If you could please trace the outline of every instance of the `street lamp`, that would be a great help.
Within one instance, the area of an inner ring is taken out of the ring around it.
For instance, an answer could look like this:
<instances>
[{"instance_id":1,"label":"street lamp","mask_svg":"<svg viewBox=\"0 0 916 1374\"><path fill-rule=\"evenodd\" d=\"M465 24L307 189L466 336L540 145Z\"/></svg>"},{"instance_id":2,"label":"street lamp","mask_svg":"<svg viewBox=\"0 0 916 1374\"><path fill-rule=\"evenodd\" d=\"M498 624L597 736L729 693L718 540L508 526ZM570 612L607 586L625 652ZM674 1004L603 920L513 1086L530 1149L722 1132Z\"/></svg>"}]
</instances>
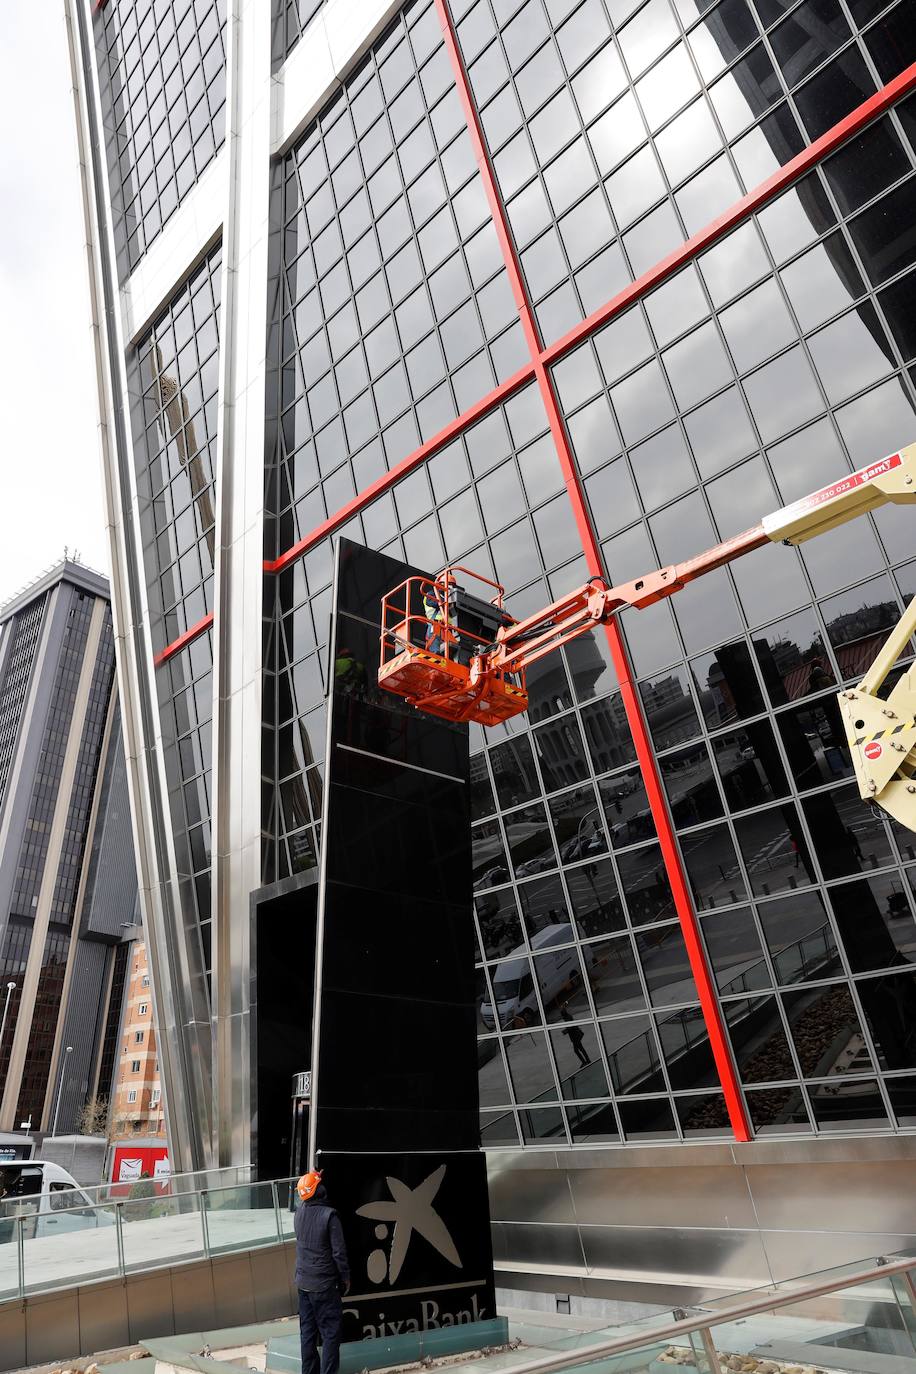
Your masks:
<instances>
[{"instance_id":1,"label":"street lamp","mask_svg":"<svg viewBox=\"0 0 916 1374\"><path fill-rule=\"evenodd\" d=\"M68 1060L67 1057L72 1053L73 1047L68 1045L65 1051L65 1058L61 1067L60 1081L52 1131L52 1137L56 1137L58 1120L66 1072L66 1068Z\"/></svg>"},{"instance_id":2,"label":"street lamp","mask_svg":"<svg viewBox=\"0 0 916 1374\"><path fill-rule=\"evenodd\" d=\"M0 1019L0 1049L2 1049L3 1039L10 1000L12 993L16 988L16 982L10 981L6 986L6 996L2 1019Z\"/></svg>"}]
</instances>

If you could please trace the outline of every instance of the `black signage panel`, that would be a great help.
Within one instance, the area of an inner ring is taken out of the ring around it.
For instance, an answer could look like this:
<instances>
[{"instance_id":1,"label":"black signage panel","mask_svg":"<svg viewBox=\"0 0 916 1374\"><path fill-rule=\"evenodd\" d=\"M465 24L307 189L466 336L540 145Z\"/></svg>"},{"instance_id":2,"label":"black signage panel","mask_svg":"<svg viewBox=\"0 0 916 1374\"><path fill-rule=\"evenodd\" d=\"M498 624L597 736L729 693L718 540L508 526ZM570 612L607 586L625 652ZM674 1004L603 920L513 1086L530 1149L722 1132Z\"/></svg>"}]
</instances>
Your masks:
<instances>
[{"instance_id":1,"label":"black signage panel","mask_svg":"<svg viewBox=\"0 0 916 1374\"><path fill-rule=\"evenodd\" d=\"M330 1198L343 1217L353 1271L346 1340L495 1316L485 1163L479 1148L468 728L425 716L377 685L381 596L417 571L346 540L339 541L329 673L332 677L323 836L317 1065L313 1085L317 1166L323 1168Z\"/></svg>"},{"instance_id":2,"label":"black signage panel","mask_svg":"<svg viewBox=\"0 0 916 1374\"><path fill-rule=\"evenodd\" d=\"M329 1160L325 1176L331 1201L341 1215L352 1269L351 1289L344 1301L345 1341L431 1329L490 1318L496 1316L486 1195L485 1159L479 1151L449 1154L350 1155Z\"/></svg>"}]
</instances>

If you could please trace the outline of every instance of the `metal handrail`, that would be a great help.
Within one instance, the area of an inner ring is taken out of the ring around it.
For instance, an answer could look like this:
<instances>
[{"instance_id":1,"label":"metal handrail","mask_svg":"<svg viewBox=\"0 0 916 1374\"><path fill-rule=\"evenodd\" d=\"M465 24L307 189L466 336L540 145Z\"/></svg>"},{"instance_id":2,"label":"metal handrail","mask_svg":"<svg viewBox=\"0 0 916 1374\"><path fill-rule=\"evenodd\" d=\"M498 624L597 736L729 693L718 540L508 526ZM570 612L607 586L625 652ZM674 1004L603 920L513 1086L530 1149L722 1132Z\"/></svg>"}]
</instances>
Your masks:
<instances>
[{"instance_id":1,"label":"metal handrail","mask_svg":"<svg viewBox=\"0 0 916 1374\"><path fill-rule=\"evenodd\" d=\"M718 1326L868 1283L873 1280L906 1273L916 1267L916 1256L909 1256L898 1260L881 1259L872 1268L807 1287L794 1288L790 1291L730 1306L719 1315L707 1309L699 1314L644 1331L519 1364L513 1365L512 1374L549 1374L553 1371L568 1370L647 1345L697 1333L709 1335L710 1330Z\"/></svg>"}]
</instances>

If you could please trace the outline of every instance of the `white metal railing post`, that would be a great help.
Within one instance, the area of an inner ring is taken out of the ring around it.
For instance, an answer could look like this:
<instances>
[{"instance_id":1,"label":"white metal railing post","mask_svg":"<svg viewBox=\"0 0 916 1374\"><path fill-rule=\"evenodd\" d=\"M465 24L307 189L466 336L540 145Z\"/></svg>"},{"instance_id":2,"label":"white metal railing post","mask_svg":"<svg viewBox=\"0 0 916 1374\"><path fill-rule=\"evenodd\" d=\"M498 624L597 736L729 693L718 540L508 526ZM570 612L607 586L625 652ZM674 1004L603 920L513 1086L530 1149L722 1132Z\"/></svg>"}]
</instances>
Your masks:
<instances>
[{"instance_id":1,"label":"white metal railing post","mask_svg":"<svg viewBox=\"0 0 916 1374\"><path fill-rule=\"evenodd\" d=\"M125 1254L123 1232L123 1218L122 1213L123 1201L115 1200L116 1241L118 1262L118 1275L124 1277L126 1273Z\"/></svg>"},{"instance_id":2,"label":"white metal railing post","mask_svg":"<svg viewBox=\"0 0 916 1374\"><path fill-rule=\"evenodd\" d=\"M17 1260L19 1299L25 1298L25 1270L24 1247L24 1231L25 1217L21 1215L14 1218L16 1229Z\"/></svg>"},{"instance_id":3,"label":"white metal railing post","mask_svg":"<svg viewBox=\"0 0 916 1374\"><path fill-rule=\"evenodd\" d=\"M278 1243L282 1243L284 1239L284 1235L280 1212L278 1188L276 1180L271 1180L270 1184L274 1210L275 1221Z\"/></svg>"},{"instance_id":4,"label":"white metal railing post","mask_svg":"<svg viewBox=\"0 0 916 1374\"><path fill-rule=\"evenodd\" d=\"M204 1254L207 1259L211 1257L209 1234L209 1229L206 1214L206 1204L209 1193L207 1188L198 1189L198 1195L200 1207L200 1215Z\"/></svg>"}]
</instances>

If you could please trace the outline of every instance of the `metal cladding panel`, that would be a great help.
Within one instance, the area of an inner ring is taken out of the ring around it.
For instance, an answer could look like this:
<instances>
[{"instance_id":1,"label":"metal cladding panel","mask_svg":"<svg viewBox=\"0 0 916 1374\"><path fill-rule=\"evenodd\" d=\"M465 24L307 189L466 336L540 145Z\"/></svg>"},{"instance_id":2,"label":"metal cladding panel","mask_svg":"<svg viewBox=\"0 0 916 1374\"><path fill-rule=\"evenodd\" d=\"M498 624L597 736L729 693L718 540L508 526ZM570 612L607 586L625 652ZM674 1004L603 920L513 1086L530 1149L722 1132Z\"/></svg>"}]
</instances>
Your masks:
<instances>
[{"instance_id":1,"label":"metal cladding panel","mask_svg":"<svg viewBox=\"0 0 916 1374\"><path fill-rule=\"evenodd\" d=\"M27 1328L26 1309L18 1303L8 1303L0 1306L0 1361L0 1368L17 1369L27 1364Z\"/></svg>"},{"instance_id":2,"label":"metal cladding panel","mask_svg":"<svg viewBox=\"0 0 916 1374\"><path fill-rule=\"evenodd\" d=\"M523 1266L537 1265L542 1271L552 1268L584 1271L584 1258L579 1229L573 1226L501 1223L495 1223L493 1227L496 1261L500 1266L516 1264ZM552 1277L551 1285L557 1281Z\"/></svg>"},{"instance_id":3,"label":"metal cladding panel","mask_svg":"<svg viewBox=\"0 0 916 1374\"><path fill-rule=\"evenodd\" d=\"M217 1326L213 1287L212 1267L208 1261L171 1271L172 1306L176 1331L181 1332L198 1329L213 1329Z\"/></svg>"},{"instance_id":4,"label":"metal cladding panel","mask_svg":"<svg viewBox=\"0 0 916 1374\"><path fill-rule=\"evenodd\" d=\"M674 1209L680 1226L732 1228L756 1227L754 1208L742 1170L692 1166L688 1159L675 1174L667 1169L638 1168L623 1170L594 1169L572 1170L568 1175L577 1219L580 1223L618 1227L635 1226L645 1227L670 1225Z\"/></svg>"},{"instance_id":5,"label":"metal cladding panel","mask_svg":"<svg viewBox=\"0 0 916 1374\"><path fill-rule=\"evenodd\" d=\"M252 1270L248 1253L241 1255L214 1257L212 1261L215 1321L218 1326L235 1326L256 1321L256 1309Z\"/></svg>"},{"instance_id":6,"label":"metal cladding panel","mask_svg":"<svg viewBox=\"0 0 916 1374\"><path fill-rule=\"evenodd\" d=\"M489 1180L489 1194L491 1215L494 1221L525 1222L535 1219L550 1224L574 1224L577 1218L571 1194L569 1176L558 1175L556 1170L532 1168L516 1172L493 1172Z\"/></svg>"},{"instance_id":7,"label":"metal cladding panel","mask_svg":"<svg viewBox=\"0 0 916 1374\"><path fill-rule=\"evenodd\" d=\"M88 875L81 935L97 935L119 941L123 923L132 920L137 894L137 873L132 831L123 735L120 709L116 708L106 759L99 810Z\"/></svg>"},{"instance_id":8,"label":"metal cladding panel","mask_svg":"<svg viewBox=\"0 0 916 1374\"><path fill-rule=\"evenodd\" d=\"M288 1251L271 1247L266 1249L254 1249L249 1253L255 1314L255 1321L272 1320L289 1315L294 1306L292 1296L288 1291L290 1267Z\"/></svg>"},{"instance_id":9,"label":"metal cladding panel","mask_svg":"<svg viewBox=\"0 0 916 1374\"><path fill-rule=\"evenodd\" d=\"M713 1286L735 1290L766 1282L769 1277L763 1246L757 1233L681 1227L673 1223L668 1227L617 1228L582 1226L581 1237L588 1270L639 1277L646 1282L705 1282Z\"/></svg>"},{"instance_id":10,"label":"metal cladding panel","mask_svg":"<svg viewBox=\"0 0 916 1374\"><path fill-rule=\"evenodd\" d=\"M765 1230L821 1230L826 1218L831 1216L844 1231L869 1231L886 1228L894 1232L916 1232L916 1161L888 1160L877 1166L851 1159L845 1163L819 1163L815 1165L781 1165L748 1168L747 1175L759 1224Z\"/></svg>"},{"instance_id":11,"label":"metal cladding panel","mask_svg":"<svg viewBox=\"0 0 916 1374\"><path fill-rule=\"evenodd\" d=\"M172 1300L172 1280L168 1269L149 1274L131 1276L127 1286L128 1321L131 1340L135 1342L154 1337L174 1333L175 1327Z\"/></svg>"},{"instance_id":12,"label":"metal cladding panel","mask_svg":"<svg viewBox=\"0 0 916 1374\"><path fill-rule=\"evenodd\" d=\"M66 1359L80 1349L79 1300L79 1289L70 1289L63 1292L57 1292L29 1300L27 1312L27 1364L33 1365Z\"/></svg>"},{"instance_id":13,"label":"metal cladding panel","mask_svg":"<svg viewBox=\"0 0 916 1374\"><path fill-rule=\"evenodd\" d=\"M108 1350L116 1347L124 1341L128 1320L128 1306L127 1289L122 1280L108 1284L84 1286L79 1293L79 1317L81 1348L95 1351Z\"/></svg>"}]
</instances>

